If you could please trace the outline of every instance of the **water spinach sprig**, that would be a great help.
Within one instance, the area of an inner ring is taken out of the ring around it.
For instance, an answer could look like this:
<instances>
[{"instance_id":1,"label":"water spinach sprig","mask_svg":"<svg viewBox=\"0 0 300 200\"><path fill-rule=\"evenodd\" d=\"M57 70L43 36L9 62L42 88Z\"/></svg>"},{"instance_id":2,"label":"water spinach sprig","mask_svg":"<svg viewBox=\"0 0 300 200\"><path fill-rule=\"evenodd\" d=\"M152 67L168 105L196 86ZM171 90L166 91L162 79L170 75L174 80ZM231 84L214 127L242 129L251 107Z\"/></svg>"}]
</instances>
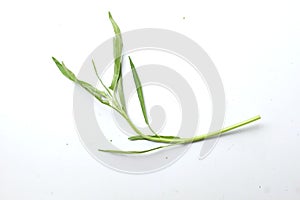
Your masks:
<instances>
[{"instance_id":1,"label":"water spinach sprig","mask_svg":"<svg viewBox=\"0 0 300 200\"><path fill-rule=\"evenodd\" d=\"M140 131L130 118L127 112L123 89L122 76L122 68L123 56L122 52L123 48L123 44L121 32L119 27L109 11L109 19L113 27L115 35L113 39L114 70L112 81L109 87L106 86L101 79L97 71L95 62L92 60L93 67L95 71L96 75L104 89L104 92L98 89L86 82L77 78L74 73L65 66L64 62L59 62L56 58L52 57L53 60L63 75L75 83L79 85L89 93L95 97L99 102L117 111L128 123L136 135L128 138L131 141L143 140L160 143L164 143L167 145L160 146L150 149L139 151L106 150L100 149L98 150L102 152L106 152L124 154L139 154L161 149L172 146L178 145L182 145L201 141L210 138L216 137L227 132L253 122L260 119L260 116L256 116L249 119L217 131L204 134L189 138L183 138L176 136L170 136L160 135L154 131L150 125L147 113L141 82L132 59L128 57L137 93L145 123L153 134L151 135L147 135Z\"/></svg>"}]
</instances>

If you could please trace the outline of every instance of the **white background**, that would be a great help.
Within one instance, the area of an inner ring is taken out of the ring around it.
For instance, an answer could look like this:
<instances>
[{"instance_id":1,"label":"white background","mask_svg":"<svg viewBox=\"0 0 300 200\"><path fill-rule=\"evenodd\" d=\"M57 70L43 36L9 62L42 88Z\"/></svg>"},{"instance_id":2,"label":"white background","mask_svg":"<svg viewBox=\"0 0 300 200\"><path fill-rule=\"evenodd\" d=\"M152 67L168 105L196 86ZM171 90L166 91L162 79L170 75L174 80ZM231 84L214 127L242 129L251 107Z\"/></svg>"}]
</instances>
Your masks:
<instances>
[{"instance_id":1,"label":"white background","mask_svg":"<svg viewBox=\"0 0 300 200\"><path fill-rule=\"evenodd\" d=\"M0 89L1 93L0 104L0 199L7 200L28 199L32 200L43 199L71 200L126 199L287 199L293 200L300 199L300 119L299 115L300 57L300 6L298 0L266 1L257 0L249 1L232 0L226 1L129 1L36 1L0 1ZM223 80L226 94L226 126L260 113L262 120L237 134L222 137L212 153L204 161L198 158L202 143L195 144L178 162L166 169L155 173L143 175L132 175L119 173L105 167L96 161L86 152L77 135L72 112L72 95L74 86L61 75L50 59L52 55L64 60L76 74L86 57L102 42L112 36L113 33L106 14L110 9L123 31L141 28L164 28L179 32L191 38L203 47L215 63Z\"/></svg>"}]
</instances>

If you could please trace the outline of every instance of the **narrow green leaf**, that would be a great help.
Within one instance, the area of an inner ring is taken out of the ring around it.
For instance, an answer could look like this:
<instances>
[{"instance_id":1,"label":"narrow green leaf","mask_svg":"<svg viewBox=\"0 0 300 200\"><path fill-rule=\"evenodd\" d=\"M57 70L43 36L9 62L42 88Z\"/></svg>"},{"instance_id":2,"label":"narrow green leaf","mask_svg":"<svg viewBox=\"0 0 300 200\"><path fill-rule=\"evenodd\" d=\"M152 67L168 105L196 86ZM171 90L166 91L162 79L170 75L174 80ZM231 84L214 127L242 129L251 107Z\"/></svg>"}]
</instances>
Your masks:
<instances>
[{"instance_id":1,"label":"narrow green leaf","mask_svg":"<svg viewBox=\"0 0 300 200\"><path fill-rule=\"evenodd\" d=\"M72 72L65 66L63 62L61 64L56 58L52 57L53 60L57 66L64 76L71 80L72 81L76 81L77 79L73 72Z\"/></svg>"},{"instance_id":2,"label":"narrow green leaf","mask_svg":"<svg viewBox=\"0 0 300 200\"><path fill-rule=\"evenodd\" d=\"M143 93L142 87L138 74L134 65L130 57L129 56L130 65L132 70L133 78L135 83L136 89L138 96L140 104L144 118L146 124L149 125L149 123L146 111L145 103Z\"/></svg>"},{"instance_id":3,"label":"narrow green leaf","mask_svg":"<svg viewBox=\"0 0 300 200\"><path fill-rule=\"evenodd\" d=\"M127 112L126 109L125 97L124 96L122 78L122 55L123 43L120 29L119 27L113 18L110 12L109 13L109 18L113 27L115 35L115 37L113 39L113 45L114 65L114 73L113 77L112 82L109 88L114 91L118 94L120 103L122 107L123 111Z\"/></svg>"},{"instance_id":4,"label":"narrow green leaf","mask_svg":"<svg viewBox=\"0 0 300 200\"><path fill-rule=\"evenodd\" d=\"M120 32L121 32L119 27L113 18L110 12L108 12L110 21L111 21L114 31L116 34L120 34Z\"/></svg>"},{"instance_id":5,"label":"narrow green leaf","mask_svg":"<svg viewBox=\"0 0 300 200\"><path fill-rule=\"evenodd\" d=\"M91 94L98 100L102 103L108 105L109 105L109 103L107 99L106 100L107 96L105 92L101 91L94 87L90 84L78 79L77 78L72 71L71 71L67 68L63 62L60 63L58 60L53 57L52 58L53 60L57 66L64 76L65 76L72 81L78 84L87 91Z\"/></svg>"},{"instance_id":6,"label":"narrow green leaf","mask_svg":"<svg viewBox=\"0 0 300 200\"><path fill-rule=\"evenodd\" d=\"M116 87L120 77L121 68L122 58L122 52L123 44L122 39L121 32L119 27L113 18L110 12L109 13L109 18L113 27L115 33L115 37L113 39L113 46L114 64L114 73L111 85L109 88L113 90L115 90Z\"/></svg>"},{"instance_id":7,"label":"narrow green leaf","mask_svg":"<svg viewBox=\"0 0 300 200\"><path fill-rule=\"evenodd\" d=\"M77 83L87 91L91 94L98 100L102 103L108 105L109 105L109 103L107 99L107 96L105 92L101 91L94 87L90 84L80 80L78 80Z\"/></svg>"},{"instance_id":8,"label":"narrow green leaf","mask_svg":"<svg viewBox=\"0 0 300 200\"><path fill-rule=\"evenodd\" d=\"M161 146L145 150L139 151L130 151L114 150L106 150L98 149L98 151L105 152L113 153L124 154L141 154L149 152L160 149L165 148L170 146L172 145L168 145L164 146Z\"/></svg>"},{"instance_id":9,"label":"narrow green leaf","mask_svg":"<svg viewBox=\"0 0 300 200\"><path fill-rule=\"evenodd\" d=\"M92 61L93 67L97 77L101 84L103 86L110 96L112 96L109 90L103 82L98 73L94 60L92 58Z\"/></svg>"}]
</instances>

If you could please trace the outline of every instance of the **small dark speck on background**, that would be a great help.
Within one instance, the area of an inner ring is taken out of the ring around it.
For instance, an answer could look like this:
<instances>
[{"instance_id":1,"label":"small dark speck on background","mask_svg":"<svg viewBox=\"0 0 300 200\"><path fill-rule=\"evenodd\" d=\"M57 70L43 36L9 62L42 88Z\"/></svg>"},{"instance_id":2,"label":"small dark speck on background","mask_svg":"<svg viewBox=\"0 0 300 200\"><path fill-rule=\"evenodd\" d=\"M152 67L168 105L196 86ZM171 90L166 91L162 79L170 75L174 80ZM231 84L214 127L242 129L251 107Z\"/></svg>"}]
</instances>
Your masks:
<instances>
[{"instance_id":1,"label":"small dark speck on background","mask_svg":"<svg viewBox=\"0 0 300 200\"><path fill-rule=\"evenodd\" d=\"M66 147L67 146L70 144L66 143Z\"/></svg>"},{"instance_id":2,"label":"small dark speck on background","mask_svg":"<svg viewBox=\"0 0 300 200\"><path fill-rule=\"evenodd\" d=\"M183 20L185 20L185 17L183 17Z\"/></svg>"},{"instance_id":3,"label":"small dark speck on background","mask_svg":"<svg viewBox=\"0 0 300 200\"><path fill-rule=\"evenodd\" d=\"M112 140L109 141L112 142Z\"/></svg>"},{"instance_id":4,"label":"small dark speck on background","mask_svg":"<svg viewBox=\"0 0 300 200\"><path fill-rule=\"evenodd\" d=\"M165 157L165 159L168 159L168 157Z\"/></svg>"},{"instance_id":5,"label":"small dark speck on background","mask_svg":"<svg viewBox=\"0 0 300 200\"><path fill-rule=\"evenodd\" d=\"M261 186L259 186L259 189L261 189Z\"/></svg>"}]
</instances>

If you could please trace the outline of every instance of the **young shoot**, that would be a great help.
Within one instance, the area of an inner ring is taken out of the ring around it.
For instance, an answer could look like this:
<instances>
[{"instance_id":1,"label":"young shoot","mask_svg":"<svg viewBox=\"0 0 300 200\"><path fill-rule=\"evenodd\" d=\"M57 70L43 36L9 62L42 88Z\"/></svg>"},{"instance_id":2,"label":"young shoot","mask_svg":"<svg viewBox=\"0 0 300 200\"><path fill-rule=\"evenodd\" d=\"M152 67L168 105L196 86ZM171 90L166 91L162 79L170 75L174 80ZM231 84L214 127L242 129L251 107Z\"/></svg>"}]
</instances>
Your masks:
<instances>
[{"instance_id":1,"label":"young shoot","mask_svg":"<svg viewBox=\"0 0 300 200\"><path fill-rule=\"evenodd\" d=\"M104 91L99 90L90 84L82 80L79 80L71 70L69 70L63 62L59 62L56 58L52 57L53 61L64 76L80 86L97 99L101 103L117 111L128 123L136 135L128 138L131 141L145 140L150 142L165 143L165 145L156 147L155 148L139 151L132 150L128 151L99 149L100 152L116 153L121 154L140 154L165 148L172 146L188 144L219 136L230 131L251 123L260 119L260 116L256 116L244 121L227 127L220 130L204 134L189 138L183 138L176 136L170 136L160 135L151 128L148 117L146 107L142 86L138 73L131 57L127 57L130 64L134 82L144 120L146 124L152 133L152 135L147 135L140 131L130 118L127 112L123 89L122 70L122 62L124 62L123 57L123 44L121 32L119 27L109 11L109 19L112 25L115 35L113 39L114 70L113 78L109 87L104 84L97 71L96 64L92 58L92 64L97 77L104 89Z\"/></svg>"}]
</instances>

